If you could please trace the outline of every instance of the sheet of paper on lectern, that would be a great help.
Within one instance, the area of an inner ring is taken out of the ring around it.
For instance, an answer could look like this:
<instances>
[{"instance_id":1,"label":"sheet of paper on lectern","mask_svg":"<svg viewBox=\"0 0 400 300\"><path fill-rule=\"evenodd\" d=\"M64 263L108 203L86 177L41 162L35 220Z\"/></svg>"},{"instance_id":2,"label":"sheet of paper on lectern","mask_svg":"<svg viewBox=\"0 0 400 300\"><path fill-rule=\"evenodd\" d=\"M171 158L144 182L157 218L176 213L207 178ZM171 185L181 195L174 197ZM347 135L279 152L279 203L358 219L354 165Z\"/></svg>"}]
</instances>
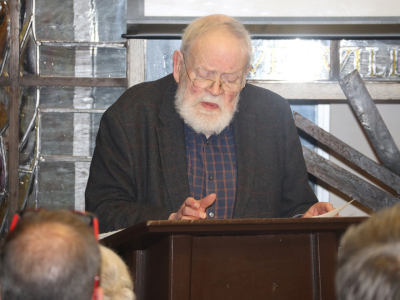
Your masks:
<instances>
[{"instance_id":1,"label":"sheet of paper on lectern","mask_svg":"<svg viewBox=\"0 0 400 300\"><path fill-rule=\"evenodd\" d=\"M346 204L327 213L317 216L313 216L313 218L324 218L333 217L337 214L338 214L345 208L354 201L354 199L352 200Z\"/></svg>"},{"instance_id":2,"label":"sheet of paper on lectern","mask_svg":"<svg viewBox=\"0 0 400 300\"><path fill-rule=\"evenodd\" d=\"M121 229L119 230L118 230L110 232L99 234L99 240L103 239L116 233L122 231L120 230L124 230L125 229Z\"/></svg>"}]
</instances>

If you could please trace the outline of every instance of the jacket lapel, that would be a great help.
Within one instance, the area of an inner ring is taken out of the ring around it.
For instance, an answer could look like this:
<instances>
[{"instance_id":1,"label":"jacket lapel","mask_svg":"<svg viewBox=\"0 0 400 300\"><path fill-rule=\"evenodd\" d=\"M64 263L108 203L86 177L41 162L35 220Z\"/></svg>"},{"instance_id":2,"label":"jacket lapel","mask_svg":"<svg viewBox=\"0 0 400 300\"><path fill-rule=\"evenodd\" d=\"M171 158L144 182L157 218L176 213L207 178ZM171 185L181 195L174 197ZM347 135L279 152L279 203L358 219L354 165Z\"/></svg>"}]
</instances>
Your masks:
<instances>
[{"instance_id":1,"label":"jacket lapel","mask_svg":"<svg viewBox=\"0 0 400 300\"><path fill-rule=\"evenodd\" d=\"M234 119L233 124L235 147L237 162L237 182L236 195L233 214L233 218L242 218L244 214L247 204L251 196L255 179L254 172L256 161L256 115L248 108L245 94L245 90L241 94L241 99L239 103L239 110Z\"/></svg>"},{"instance_id":2,"label":"jacket lapel","mask_svg":"<svg viewBox=\"0 0 400 300\"><path fill-rule=\"evenodd\" d=\"M186 151L183 122L177 112L174 106L174 97L176 89L176 85L171 75L171 81L167 88L159 116L161 122L157 128L157 135L163 172L169 196L172 202L172 210L177 211L184 202L186 198L190 196L189 186L187 174L187 168Z\"/></svg>"}]
</instances>

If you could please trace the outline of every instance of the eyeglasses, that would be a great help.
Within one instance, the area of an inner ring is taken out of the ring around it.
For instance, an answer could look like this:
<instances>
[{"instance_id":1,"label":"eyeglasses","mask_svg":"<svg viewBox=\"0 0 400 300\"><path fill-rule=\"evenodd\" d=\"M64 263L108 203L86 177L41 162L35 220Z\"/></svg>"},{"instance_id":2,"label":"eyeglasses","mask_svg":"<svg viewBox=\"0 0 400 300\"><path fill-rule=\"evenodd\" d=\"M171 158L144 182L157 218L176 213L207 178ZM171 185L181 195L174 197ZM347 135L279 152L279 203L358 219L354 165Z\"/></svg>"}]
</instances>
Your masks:
<instances>
[{"instance_id":1,"label":"eyeglasses","mask_svg":"<svg viewBox=\"0 0 400 300\"><path fill-rule=\"evenodd\" d=\"M95 237L97 241L99 240L98 235L99 237L99 225L97 217L93 214L84 211L80 211L72 210L70 212L75 214L83 223L93 228ZM14 215L9 229L9 233L11 233L15 228L18 222L23 216L24 215L32 213L41 211L45 211L45 209L26 209L24 210L19 212ZM94 281L94 287L93 292L92 299L97 299L98 295L97 290L100 284L100 276L96 274Z\"/></svg>"},{"instance_id":2,"label":"eyeglasses","mask_svg":"<svg viewBox=\"0 0 400 300\"><path fill-rule=\"evenodd\" d=\"M245 86L245 84L241 85L237 83L220 81L207 79L202 79L196 78L192 79L189 74L187 68L185 60L185 58L183 57L186 73L189 79L193 84L195 87L203 89L207 89L211 88L217 81L219 83L219 87L223 89L224 91L234 93L240 92Z\"/></svg>"}]
</instances>

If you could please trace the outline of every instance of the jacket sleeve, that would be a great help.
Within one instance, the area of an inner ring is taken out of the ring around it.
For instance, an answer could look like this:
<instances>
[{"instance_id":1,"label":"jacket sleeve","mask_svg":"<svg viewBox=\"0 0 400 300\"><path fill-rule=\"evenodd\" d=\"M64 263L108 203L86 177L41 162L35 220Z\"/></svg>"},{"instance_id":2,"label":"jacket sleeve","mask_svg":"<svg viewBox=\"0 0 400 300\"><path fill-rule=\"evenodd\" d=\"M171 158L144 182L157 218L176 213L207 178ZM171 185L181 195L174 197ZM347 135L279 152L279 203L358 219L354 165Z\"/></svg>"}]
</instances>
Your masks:
<instances>
[{"instance_id":1,"label":"jacket sleeve","mask_svg":"<svg viewBox=\"0 0 400 300\"><path fill-rule=\"evenodd\" d=\"M167 219L173 211L167 208L148 203L143 195L138 195L144 191L137 191L137 172L135 172L135 167L129 140L126 134L125 129L120 120L118 114L109 109L103 116L101 121L99 130L96 141L96 147L93 155L88 182L85 194L86 210L96 213L99 219L100 232L106 232L129 227L140 222L147 220Z\"/></svg>"},{"instance_id":2,"label":"jacket sleeve","mask_svg":"<svg viewBox=\"0 0 400 300\"><path fill-rule=\"evenodd\" d=\"M289 104L285 100L286 106L283 113L284 131L284 174L282 192L282 196L281 217L286 217L290 218L299 214L303 214L313 205L318 202L318 201L308 181L308 175L303 155L302 148L291 110Z\"/></svg>"}]
</instances>

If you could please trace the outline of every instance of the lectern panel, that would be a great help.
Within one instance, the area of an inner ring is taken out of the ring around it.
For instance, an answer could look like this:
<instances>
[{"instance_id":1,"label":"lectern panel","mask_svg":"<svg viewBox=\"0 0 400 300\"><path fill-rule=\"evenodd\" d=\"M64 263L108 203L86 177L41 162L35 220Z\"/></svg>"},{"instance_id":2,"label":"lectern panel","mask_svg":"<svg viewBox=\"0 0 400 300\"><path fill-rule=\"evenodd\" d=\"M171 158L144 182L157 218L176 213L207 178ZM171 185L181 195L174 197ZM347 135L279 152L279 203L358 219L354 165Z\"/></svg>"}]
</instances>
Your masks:
<instances>
[{"instance_id":1,"label":"lectern panel","mask_svg":"<svg viewBox=\"0 0 400 300\"><path fill-rule=\"evenodd\" d=\"M147 221L116 233L103 240L104 245L115 249L126 261L135 277L135 292L138 300L207 300L222 299L239 300L268 299L291 300L296 299L319 300L336 300L334 282L339 237L350 225L359 223L366 218L345 218L313 219L291 218L289 219L243 219L221 220ZM136 250L136 263L132 261Z\"/></svg>"},{"instance_id":2,"label":"lectern panel","mask_svg":"<svg viewBox=\"0 0 400 300\"><path fill-rule=\"evenodd\" d=\"M313 234L280 234L278 235L223 236L193 237L192 266L191 276L192 282L191 287L191 300L236 299L295 299L315 299L315 288L314 243Z\"/></svg>"}]
</instances>

